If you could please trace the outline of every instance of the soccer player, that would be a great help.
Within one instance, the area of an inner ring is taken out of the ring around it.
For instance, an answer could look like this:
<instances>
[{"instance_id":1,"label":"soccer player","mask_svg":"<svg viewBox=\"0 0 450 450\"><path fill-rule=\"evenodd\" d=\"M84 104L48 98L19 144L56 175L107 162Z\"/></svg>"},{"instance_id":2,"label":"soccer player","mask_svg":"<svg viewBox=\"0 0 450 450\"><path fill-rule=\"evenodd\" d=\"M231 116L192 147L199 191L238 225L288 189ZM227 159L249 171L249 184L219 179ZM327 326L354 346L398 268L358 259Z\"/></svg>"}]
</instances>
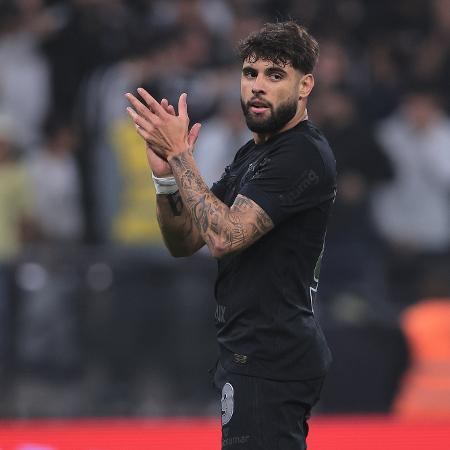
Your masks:
<instances>
[{"instance_id":1,"label":"soccer player","mask_svg":"<svg viewBox=\"0 0 450 450\"><path fill-rule=\"evenodd\" d=\"M159 104L146 90L138 89L142 102L130 93L126 95L132 106L127 109L146 145L148 158L157 192L157 214L166 245L174 256L189 256L206 244L218 263L218 275L215 288L217 307L215 316L220 356L214 377L215 385L222 393L222 448L254 450L298 450L306 448L307 422L312 406L317 402L331 358L325 339L314 315L314 300L317 290L327 222L336 191L335 159L326 140L308 119L307 102L314 85L313 71L319 52L317 41L304 29L293 21L266 25L240 42L239 48L242 61L241 100L244 116L254 138L238 150L232 164L226 168L220 180L209 189L198 170L193 157L194 146L200 130L200 124L194 124L189 132L186 93L180 96L177 115L165 99Z\"/></svg>"}]
</instances>

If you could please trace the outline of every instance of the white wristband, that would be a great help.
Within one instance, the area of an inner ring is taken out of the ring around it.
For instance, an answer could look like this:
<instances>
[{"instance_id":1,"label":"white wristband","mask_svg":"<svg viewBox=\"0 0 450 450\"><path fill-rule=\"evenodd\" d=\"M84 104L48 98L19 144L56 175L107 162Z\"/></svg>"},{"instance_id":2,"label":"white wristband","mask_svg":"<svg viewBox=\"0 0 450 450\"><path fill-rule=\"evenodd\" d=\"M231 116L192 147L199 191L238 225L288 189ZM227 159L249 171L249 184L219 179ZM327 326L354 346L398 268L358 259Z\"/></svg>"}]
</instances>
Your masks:
<instances>
[{"instance_id":1,"label":"white wristband","mask_svg":"<svg viewBox=\"0 0 450 450\"><path fill-rule=\"evenodd\" d=\"M172 194L178 191L179 189L176 182L175 178L173 176L160 178L155 176L152 173L152 177L155 187L156 193L159 194Z\"/></svg>"}]
</instances>

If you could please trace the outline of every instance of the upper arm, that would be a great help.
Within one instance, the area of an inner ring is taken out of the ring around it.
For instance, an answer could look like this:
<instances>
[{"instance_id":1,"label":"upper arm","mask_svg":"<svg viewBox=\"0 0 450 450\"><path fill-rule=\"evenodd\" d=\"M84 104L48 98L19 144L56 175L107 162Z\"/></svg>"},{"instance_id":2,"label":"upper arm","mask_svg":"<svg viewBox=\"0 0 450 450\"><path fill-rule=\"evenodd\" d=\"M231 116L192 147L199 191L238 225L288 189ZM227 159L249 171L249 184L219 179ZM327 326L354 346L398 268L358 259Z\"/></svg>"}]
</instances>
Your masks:
<instances>
[{"instance_id":1,"label":"upper arm","mask_svg":"<svg viewBox=\"0 0 450 450\"><path fill-rule=\"evenodd\" d=\"M275 226L295 215L303 211L316 207L324 202L334 198L336 187L336 180L335 161L330 149L324 142L321 149L303 136L287 136L270 154L254 167L252 172L248 174L239 192L242 195L252 200L262 208L271 219Z\"/></svg>"},{"instance_id":2,"label":"upper arm","mask_svg":"<svg viewBox=\"0 0 450 450\"><path fill-rule=\"evenodd\" d=\"M228 253L238 251L248 247L267 233L275 226L268 214L254 201L242 195L238 195L229 210L227 219L221 231L223 238L219 246L216 246L212 256L220 257Z\"/></svg>"}]
</instances>

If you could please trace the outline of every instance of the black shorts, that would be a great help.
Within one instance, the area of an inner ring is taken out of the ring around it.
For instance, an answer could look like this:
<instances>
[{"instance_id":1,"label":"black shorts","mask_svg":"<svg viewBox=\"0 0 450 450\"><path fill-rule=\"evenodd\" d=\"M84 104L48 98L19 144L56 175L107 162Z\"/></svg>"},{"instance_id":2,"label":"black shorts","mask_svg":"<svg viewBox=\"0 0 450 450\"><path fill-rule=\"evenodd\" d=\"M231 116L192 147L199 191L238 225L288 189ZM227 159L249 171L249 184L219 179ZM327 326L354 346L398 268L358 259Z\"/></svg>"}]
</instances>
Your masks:
<instances>
[{"instance_id":1,"label":"black shorts","mask_svg":"<svg viewBox=\"0 0 450 450\"><path fill-rule=\"evenodd\" d=\"M318 400L323 383L325 377L302 381L279 381L237 374L226 371L219 362L214 375L214 386L221 393L222 413L222 450L301 450L306 449L306 439L308 432L307 422L311 409Z\"/></svg>"}]
</instances>

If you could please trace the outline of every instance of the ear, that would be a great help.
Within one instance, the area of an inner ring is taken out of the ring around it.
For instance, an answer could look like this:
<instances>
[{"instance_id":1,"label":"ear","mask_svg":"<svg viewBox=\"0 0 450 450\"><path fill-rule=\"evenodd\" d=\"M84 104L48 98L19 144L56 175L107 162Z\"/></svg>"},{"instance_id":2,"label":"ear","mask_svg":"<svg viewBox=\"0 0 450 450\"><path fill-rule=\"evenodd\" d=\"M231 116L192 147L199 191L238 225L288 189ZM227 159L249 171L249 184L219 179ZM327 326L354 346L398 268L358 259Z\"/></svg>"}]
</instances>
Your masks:
<instances>
[{"instance_id":1,"label":"ear","mask_svg":"<svg viewBox=\"0 0 450 450\"><path fill-rule=\"evenodd\" d=\"M313 88L315 83L314 78L312 74L306 74L301 77L299 84L299 99L303 98L307 98L311 92Z\"/></svg>"}]
</instances>

